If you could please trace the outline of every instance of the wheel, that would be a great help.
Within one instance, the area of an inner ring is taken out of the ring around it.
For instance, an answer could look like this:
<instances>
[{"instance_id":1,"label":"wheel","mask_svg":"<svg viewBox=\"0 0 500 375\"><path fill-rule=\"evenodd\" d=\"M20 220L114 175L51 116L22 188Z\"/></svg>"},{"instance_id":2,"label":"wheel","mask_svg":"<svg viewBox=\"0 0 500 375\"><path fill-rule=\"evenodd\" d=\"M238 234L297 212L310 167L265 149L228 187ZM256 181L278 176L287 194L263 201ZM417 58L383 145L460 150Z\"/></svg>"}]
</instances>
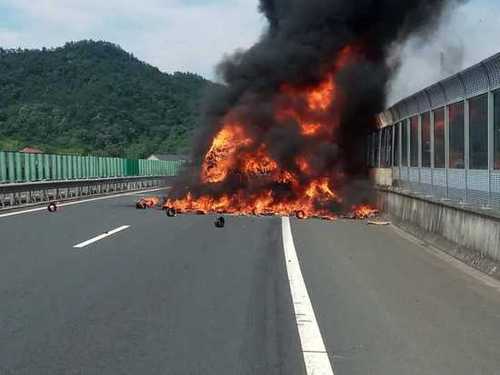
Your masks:
<instances>
[{"instance_id":1,"label":"wheel","mask_svg":"<svg viewBox=\"0 0 500 375\"><path fill-rule=\"evenodd\" d=\"M215 222L215 227L220 228L224 228L225 224L225 220L224 217L219 217Z\"/></svg>"},{"instance_id":2,"label":"wheel","mask_svg":"<svg viewBox=\"0 0 500 375\"><path fill-rule=\"evenodd\" d=\"M300 210L298 211L296 211L296 215L297 219L305 219L306 217L306 215L304 211Z\"/></svg>"}]
</instances>

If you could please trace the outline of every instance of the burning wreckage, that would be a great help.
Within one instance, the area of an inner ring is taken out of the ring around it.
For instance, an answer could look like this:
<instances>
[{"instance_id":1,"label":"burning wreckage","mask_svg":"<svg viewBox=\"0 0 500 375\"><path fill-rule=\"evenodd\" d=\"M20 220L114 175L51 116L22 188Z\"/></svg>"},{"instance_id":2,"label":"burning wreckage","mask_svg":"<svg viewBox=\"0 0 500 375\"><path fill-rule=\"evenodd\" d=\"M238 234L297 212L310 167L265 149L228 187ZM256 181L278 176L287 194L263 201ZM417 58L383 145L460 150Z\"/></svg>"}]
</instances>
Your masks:
<instances>
[{"instance_id":1,"label":"burning wreckage","mask_svg":"<svg viewBox=\"0 0 500 375\"><path fill-rule=\"evenodd\" d=\"M182 188L175 187L166 200L164 207L177 213L256 215L270 215L295 216L300 219L319 218L332 220L340 216L363 219L373 216L378 212L366 204L353 204L351 196L345 199L341 191L346 189L348 178L338 162L338 143L340 120L337 108L342 106L345 100L336 82L338 74L352 61L358 58L359 50L354 47L346 47L339 54L338 58L320 82L302 87L295 87L284 83L272 97L268 119L256 119L248 113L249 109L238 107L231 109L222 119L204 153L201 165L195 168L195 174L187 184L181 179ZM287 150L289 138L294 142L293 148Z\"/></svg>"},{"instance_id":2,"label":"burning wreckage","mask_svg":"<svg viewBox=\"0 0 500 375\"><path fill-rule=\"evenodd\" d=\"M376 128L376 115L384 110L388 84L399 63L394 48L414 34L424 34L428 28L434 26L450 0L386 0L367 2L361 7L347 0L318 1L314 0L260 0L260 9L268 21L269 27L256 44L246 51L238 52L221 63L217 70L223 84L213 86L203 105L201 133L197 137L193 155L193 165L185 170L171 190L162 206L172 215L180 213L295 216L302 219L315 217L334 220L339 217L367 219L378 213L368 202L372 202L364 149L367 134ZM430 9L435 17L428 17Z\"/></svg>"}]
</instances>

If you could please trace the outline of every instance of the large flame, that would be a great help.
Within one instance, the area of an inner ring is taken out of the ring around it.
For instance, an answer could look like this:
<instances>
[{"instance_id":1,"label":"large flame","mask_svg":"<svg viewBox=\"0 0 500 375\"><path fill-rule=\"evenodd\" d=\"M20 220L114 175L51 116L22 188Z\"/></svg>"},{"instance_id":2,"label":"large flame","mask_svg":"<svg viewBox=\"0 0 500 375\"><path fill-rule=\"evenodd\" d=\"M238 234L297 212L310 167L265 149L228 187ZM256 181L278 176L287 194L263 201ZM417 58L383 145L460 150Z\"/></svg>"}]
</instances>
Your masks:
<instances>
[{"instance_id":1,"label":"large flame","mask_svg":"<svg viewBox=\"0 0 500 375\"><path fill-rule=\"evenodd\" d=\"M337 90L336 79L337 72L356 57L356 49L348 47L341 52L332 68L318 84L308 87L294 87L288 84L282 85L273 104L275 121L281 126L289 128L311 142L310 147L297 150L296 159L288 162L280 161L278 155L272 155L267 147L265 139L250 131L246 125L246 119L231 111L224 117L219 131L215 134L203 159L199 179L203 193L191 191L179 198L169 198L164 207L173 208L178 212L223 213L250 215L295 215L300 218L317 217L332 219L336 218L343 200L338 194L336 185L342 177L340 172L335 170L318 175L313 161L318 142L328 140L334 145L338 123L335 107L341 105L341 93ZM230 188L217 189L221 186Z\"/></svg>"}]
</instances>

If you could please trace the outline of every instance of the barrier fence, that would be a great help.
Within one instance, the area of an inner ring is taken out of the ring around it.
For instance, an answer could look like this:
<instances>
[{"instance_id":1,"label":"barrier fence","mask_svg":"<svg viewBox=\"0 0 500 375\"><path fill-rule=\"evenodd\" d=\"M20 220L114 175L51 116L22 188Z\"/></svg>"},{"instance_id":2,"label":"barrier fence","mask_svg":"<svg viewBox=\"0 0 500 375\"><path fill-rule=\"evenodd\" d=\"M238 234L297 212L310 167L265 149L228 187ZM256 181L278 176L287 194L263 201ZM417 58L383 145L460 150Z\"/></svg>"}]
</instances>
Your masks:
<instances>
[{"instance_id":1,"label":"barrier fence","mask_svg":"<svg viewBox=\"0 0 500 375\"><path fill-rule=\"evenodd\" d=\"M391 169L393 185L401 186L436 198L457 201L463 203L500 208L500 53L464 71L433 85L398 103L379 116L380 129L368 136L367 159L371 167Z\"/></svg>"},{"instance_id":2,"label":"barrier fence","mask_svg":"<svg viewBox=\"0 0 500 375\"><path fill-rule=\"evenodd\" d=\"M65 155L45 154L35 154L0 151L0 184L45 181L79 180L92 179L122 177L175 176L182 165L185 161L137 160L107 157Z\"/></svg>"}]
</instances>

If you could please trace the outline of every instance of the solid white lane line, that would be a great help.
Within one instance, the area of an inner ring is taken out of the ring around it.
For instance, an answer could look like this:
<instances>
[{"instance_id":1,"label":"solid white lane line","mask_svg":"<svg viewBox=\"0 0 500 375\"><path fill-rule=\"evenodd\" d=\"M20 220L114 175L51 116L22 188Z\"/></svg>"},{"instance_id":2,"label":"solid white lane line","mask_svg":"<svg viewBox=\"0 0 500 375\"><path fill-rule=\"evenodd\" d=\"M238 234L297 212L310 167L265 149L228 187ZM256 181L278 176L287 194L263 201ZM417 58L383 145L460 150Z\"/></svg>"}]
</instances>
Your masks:
<instances>
[{"instance_id":1,"label":"solid white lane line","mask_svg":"<svg viewBox=\"0 0 500 375\"><path fill-rule=\"evenodd\" d=\"M112 235L119 232L129 228L131 226L127 225L126 225L119 227L108 232L102 234L83 242L72 247L76 248L82 248Z\"/></svg>"},{"instance_id":2,"label":"solid white lane line","mask_svg":"<svg viewBox=\"0 0 500 375\"><path fill-rule=\"evenodd\" d=\"M309 296L302 274L293 239L289 217L282 217L282 228L283 244L287 271L298 330L307 374L310 375L333 375L333 367L330 362Z\"/></svg>"},{"instance_id":3,"label":"solid white lane line","mask_svg":"<svg viewBox=\"0 0 500 375\"><path fill-rule=\"evenodd\" d=\"M56 205L60 207L75 205L89 202L109 199L127 196L145 193L150 192L154 192L168 189L168 187L163 188L144 190L131 192L114 195L105 196L87 199L68 202L66 203L60 203ZM29 213L42 211L46 211L48 207L44 206L40 207L19 211L9 212L11 213L0 214L0 218L19 215Z\"/></svg>"}]
</instances>

